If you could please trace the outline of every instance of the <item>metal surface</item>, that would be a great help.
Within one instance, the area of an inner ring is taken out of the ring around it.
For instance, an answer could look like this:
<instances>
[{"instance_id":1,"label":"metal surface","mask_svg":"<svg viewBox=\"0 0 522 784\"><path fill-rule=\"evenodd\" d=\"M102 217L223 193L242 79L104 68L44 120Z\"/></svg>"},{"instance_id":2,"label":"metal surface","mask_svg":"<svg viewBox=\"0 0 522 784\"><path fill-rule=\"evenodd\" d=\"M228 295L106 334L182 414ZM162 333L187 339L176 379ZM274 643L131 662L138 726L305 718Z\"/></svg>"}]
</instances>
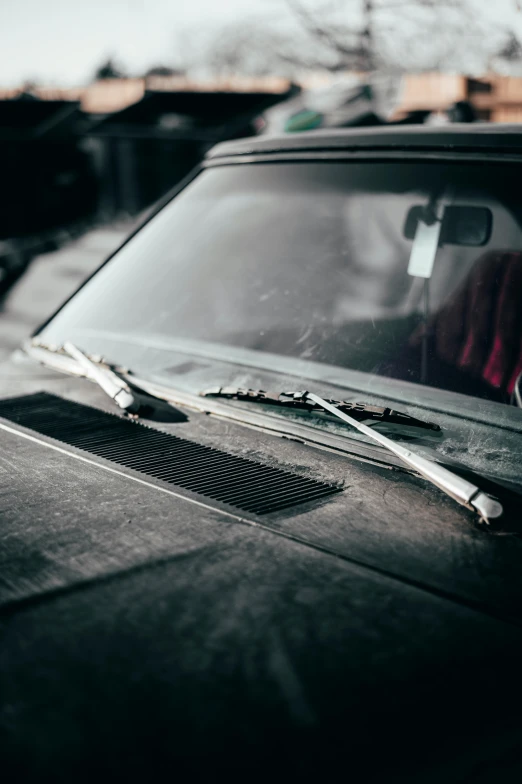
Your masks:
<instances>
[{"instance_id":1,"label":"metal surface","mask_svg":"<svg viewBox=\"0 0 522 784\"><path fill-rule=\"evenodd\" d=\"M265 754L284 736L281 778L293 781L297 765L301 784L334 779L343 765L377 783L395 774L396 782L473 781L483 760L496 782L510 775L499 755L518 761L521 687L517 672L522 650L521 569L522 539L494 535L466 524L466 511L431 486L403 473L391 482L389 472L352 464L348 489L332 502L273 523L255 520L252 524L173 494L174 486L146 484L147 478L12 425L11 431L1 430L0 472L7 478L0 502L3 549L1 585L4 741L1 745L1 767L29 784L66 780L71 766L57 766L67 737L69 753L82 758L81 781L96 780L98 769L146 779L153 761L158 770L174 769L194 780L211 778L216 770L226 777L233 759L241 775L255 757L261 759L263 782L273 778L274 756ZM300 464L312 450L272 438L274 452ZM237 438L237 430L201 416L202 423L225 443ZM323 472L342 477L348 463L342 456L322 455ZM96 386L63 376L62 382L110 406ZM258 448L261 436L244 431L245 444ZM52 696L53 712L42 711Z\"/></svg>"},{"instance_id":2,"label":"metal surface","mask_svg":"<svg viewBox=\"0 0 522 784\"><path fill-rule=\"evenodd\" d=\"M459 503L478 512L482 521L486 523L501 516L503 512L502 505L495 499L482 492L478 487L448 470L439 464L428 460L414 453L360 422L344 413L324 399L313 393L305 392L303 396L313 401L340 419L376 441L401 458L408 465L415 469L423 476L453 498Z\"/></svg>"},{"instance_id":3,"label":"metal surface","mask_svg":"<svg viewBox=\"0 0 522 784\"><path fill-rule=\"evenodd\" d=\"M0 416L37 432L144 474L253 514L262 515L312 501L340 491L341 486L323 482L191 441L146 426L45 392L0 401Z\"/></svg>"}]
</instances>

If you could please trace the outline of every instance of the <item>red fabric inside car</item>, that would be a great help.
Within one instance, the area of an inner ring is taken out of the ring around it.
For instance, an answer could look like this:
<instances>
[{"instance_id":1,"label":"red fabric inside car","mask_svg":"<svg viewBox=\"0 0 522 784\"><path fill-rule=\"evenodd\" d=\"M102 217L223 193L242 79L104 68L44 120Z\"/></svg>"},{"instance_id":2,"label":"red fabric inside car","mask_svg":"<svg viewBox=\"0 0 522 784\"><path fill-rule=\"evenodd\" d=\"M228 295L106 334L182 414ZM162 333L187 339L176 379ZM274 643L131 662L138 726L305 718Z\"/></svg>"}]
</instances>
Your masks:
<instances>
[{"instance_id":1,"label":"red fabric inside car","mask_svg":"<svg viewBox=\"0 0 522 784\"><path fill-rule=\"evenodd\" d=\"M470 274L431 320L428 327L429 334L433 337L436 356L445 362L484 382L505 394L512 394L517 376L522 372L522 252L497 251L488 253L478 260ZM421 337L420 330L412 338L412 344L419 344Z\"/></svg>"}]
</instances>

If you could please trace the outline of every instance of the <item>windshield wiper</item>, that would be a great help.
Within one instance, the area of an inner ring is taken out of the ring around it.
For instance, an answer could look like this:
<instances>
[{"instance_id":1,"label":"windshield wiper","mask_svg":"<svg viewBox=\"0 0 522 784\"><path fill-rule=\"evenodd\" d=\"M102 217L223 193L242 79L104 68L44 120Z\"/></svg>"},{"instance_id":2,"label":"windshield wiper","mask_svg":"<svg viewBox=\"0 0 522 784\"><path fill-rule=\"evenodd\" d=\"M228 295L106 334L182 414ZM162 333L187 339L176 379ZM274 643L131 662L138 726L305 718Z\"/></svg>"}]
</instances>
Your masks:
<instances>
[{"instance_id":1,"label":"windshield wiper","mask_svg":"<svg viewBox=\"0 0 522 784\"><path fill-rule=\"evenodd\" d=\"M202 395L225 397L269 403L276 405L289 405L310 410L321 410L329 413L356 429L399 457L409 466L460 504L478 513L480 520L486 523L503 515L503 507L497 499L480 490L477 486L450 471L434 461L427 459L396 443L359 420L371 418L371 409L375 408L385 412L390 410L377 407L326 400L315 394L307 391L292 392L275 395L263 391L245 390L236 390L227 387L205 391ZM408 416L392 412L393 416L398 415L408 420ZM376 416L383 422L382 416Z\"/></svg>"},{"instance_id":2,"label":"windshield wiper","mask_svg":"<svg viewBox=\"0 0 522 784\"><path fill-rule=\"evenodd\" d=\"M139 410L140 406L139 402L132 393L127 383L109 367L97 364L71 342L67 340L63 345L64 351L81 365L86 372L89 378L95 381L108 396L121 408L128 413L137 414Z\"/></svg>"},{"instance_id":3,"label":"windshield wiper","mask_svg":"<svg viewBox=\"0 0 522 784\"><path fill-rule=\"evenodd\" d=\"M113 365L101 361L96 361L69 341L63 343L63 350L85 370L86 376L96 382L101 389L129 416L141 417L157 421L187 421L188 417L183 413L170 404L133 384L132 387L117 373Z\"/></svg>"},{"instance_id":4,"label":"windshield wiper","mask_svg":"<svg viewBox=\"0 0 522 784\"><path fill-rule=\"evenodd\" d=\"M205 391L200 394L206 397L218 397L265 404L287 408L300 409L312 412L325 413L324 407L303 396L303 392L273 393L262 390L258 390L230 387L217 387ZM441 430L439 425L421 420L389 408L369 404L328 399L327 402L338 410L349 415L358 421L371 420L381 422L425 429L437 432Z\"/></svg>"}]
</instances>

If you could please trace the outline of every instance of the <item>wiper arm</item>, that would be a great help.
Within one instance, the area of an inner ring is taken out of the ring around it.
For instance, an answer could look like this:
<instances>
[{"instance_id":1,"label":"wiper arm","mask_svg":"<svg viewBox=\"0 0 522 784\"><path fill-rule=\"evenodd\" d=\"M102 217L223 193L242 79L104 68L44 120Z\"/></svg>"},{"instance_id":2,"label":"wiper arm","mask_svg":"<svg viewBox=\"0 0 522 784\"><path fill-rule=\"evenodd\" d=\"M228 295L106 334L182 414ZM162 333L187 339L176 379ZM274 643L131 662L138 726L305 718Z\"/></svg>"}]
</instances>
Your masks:
<instances>
[{"instance_id":1,"label":"wiper arm","mask_svg":"<svg viewBox=\"0 0 522 784\"><path fill-rule=\"evenodd\" d=\"M135 398L126 382L110 368L95 363L85 354L70 341L66 341L63 345L63 349L84 368L90 378L95 381L118 406L127 412L137 414L140 407L139 401Z\"/></svg>"},{"instance_id":2,"label":"wiper arm","mask_svg":"<svg viewBox=\"0 0 522 784\"><path fill-rule=\"evenodd\" d=\"M420 456L414 453L348 415L314 393L304 392L299 394L306 400L311 401L379 443L387 449L397 455L408 465L414 469L425 478L459 503L477 512L481 521L486 523L503 515L503 507L497 499L483 492L476 486L435 462Z\"/></svg>"},{"instance_id":3,"label":"wiper arm","mask_svg":"<svg viewBox=\"0 0 522 784\"><path fill-rule=\"evenodd\" d=\"M330 414L356 429L399 457L409 466L460 504L478 513L481 521L486 523L503 515L503 507L497 499L480 490L477 486L457 475L435 462L416 454L365 424L360 420L375 419L379 421L399 423L435 430L441 430L438 425L420 420L390 409L359 403L351 403L343 401L326 400L311 392L291 392L279 394L270 393L265 391L227 387L222 387L202 392L203 396L223 397L287 407L326 412Z\"/></svg>"},{"instance_id":4,"label":"wiper arm","mask_svg":"<svg viewBox=\"0 0 522 784\"><path fill-rule=\"evenodd\" d=\"M143 416L149 419L155 419L161 421L185 421L189 418L180 411L160 398L156 398L148 392L138 389L132 389L126 381L110 366L97 363L70 341L66 341L63 345L63 350L71 357L80 364L85 371L87 376L96 382L99 386L114 402L120 408L132 416Z\"/></svg>"},{"instance_id":5,"label":"wiper arm","mask_svg":"<svg viewBox=\"0 0 522 784\"><path fill-rule=\"evenodd\" d=\"M305 397L302 392L273 393L262 390L258 390L230 387L217 387L202 392L201 396L226 398L250 402L256 402L281 407L306 410L310 412L325 412L324 407ZM389 408L362 403L357 403L328 399L328 403L339 411L348 414L354 419L360 421L369 419L392 424L405 425L435 431L442 430L439 425L421 420Z\"/></svg>"}]
</instances>

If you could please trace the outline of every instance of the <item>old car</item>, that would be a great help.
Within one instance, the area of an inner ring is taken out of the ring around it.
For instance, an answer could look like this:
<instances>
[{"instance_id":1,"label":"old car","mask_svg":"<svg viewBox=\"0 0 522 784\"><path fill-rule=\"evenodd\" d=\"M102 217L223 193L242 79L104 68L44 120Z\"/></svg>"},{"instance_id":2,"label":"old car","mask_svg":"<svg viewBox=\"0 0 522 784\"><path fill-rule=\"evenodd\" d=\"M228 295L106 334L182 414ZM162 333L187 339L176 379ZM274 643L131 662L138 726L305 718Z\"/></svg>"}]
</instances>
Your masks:
<instances>
[{"instance_id":1,"label":"old car","mask_svg":"<svg viewBox=\"0 0 522 784\"><path fill-rule=\"evenodd\" d=\"M6 781L43 782L151 780L218 781L515 782L522 776L522 502L522 133L516 126L472 126L377 128L256 138L219 144L198 167L0 370L0 422L2 489L0 499L0 760Z\"/></svg>"}]
</instances>

